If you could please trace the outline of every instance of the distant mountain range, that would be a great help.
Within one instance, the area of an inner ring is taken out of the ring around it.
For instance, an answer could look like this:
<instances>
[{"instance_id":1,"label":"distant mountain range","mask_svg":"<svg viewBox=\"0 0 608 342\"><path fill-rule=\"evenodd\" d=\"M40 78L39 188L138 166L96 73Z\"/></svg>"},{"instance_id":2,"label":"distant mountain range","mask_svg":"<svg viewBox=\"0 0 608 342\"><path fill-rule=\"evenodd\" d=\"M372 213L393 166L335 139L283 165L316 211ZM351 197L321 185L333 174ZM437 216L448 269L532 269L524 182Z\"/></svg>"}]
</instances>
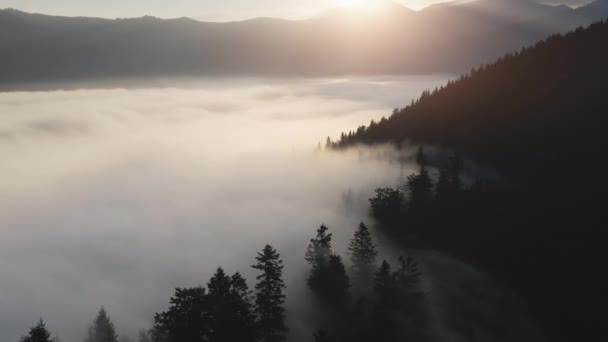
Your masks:
<instances>
[{"instance_id":1,"label":"distant mountain range","mask_svg":"<svg viewBox=\"0 0 608 342\"><path fill-rule=\"evenodd\" d=\"M599 0L578 8L545 5L529 0L479 0L433 5L419 12L388 1L377 11L364 11L354 8L338 8L306 20L294 21L266 18L224 23L200 22L185 18L164 20L152 17L114 20L78 17L60 17L26 13L14 10L0 10L0 87L4 89L42 82L62 82L121 77L224 76L327 76L345 74L397 74L458 73L478 64L489 62L506 52L528 45L552 33L566 31L608 16L608 0Z\"/></svg>"}]
</instances>

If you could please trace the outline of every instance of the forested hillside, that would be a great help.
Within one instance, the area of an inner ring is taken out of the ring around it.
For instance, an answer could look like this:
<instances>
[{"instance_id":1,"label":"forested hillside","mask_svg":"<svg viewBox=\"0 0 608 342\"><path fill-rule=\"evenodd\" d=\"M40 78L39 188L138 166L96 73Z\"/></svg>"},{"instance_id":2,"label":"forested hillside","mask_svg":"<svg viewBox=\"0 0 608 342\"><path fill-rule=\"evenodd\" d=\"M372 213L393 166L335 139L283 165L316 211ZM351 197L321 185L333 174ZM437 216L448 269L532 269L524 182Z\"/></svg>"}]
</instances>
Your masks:
<instances>
[{"instance_id":1,"label":"forested hillside","mask_svg":"<svg viewBox=\"0 0 608 342\"><path fill-rule=\"evenodd\" d=\"M378 226L406 245L447 251L489 271L505 286L515 289L523 295L558 340L577 341L606 334L598 328L606 302L605 289L608 285L602 270L606 268L605 207L607 153L608 105L606 94L608 78L608 23L600 22L564 35L555 35L533 46L505 56L492 64L478 68L439 89L426 92L409 106L396 110L389 118L343 135L338 142L327 141L330 148L341 149L360 144L393 143L401 147L412 143L451 151L452 157L430 163L419 153L420 171L396 188L377 189L376 197L370 200ZM478 174L472 185L463 184L464 165L468 163L489 165L502 176L490 179Z\"/></svg>"},{"instance_id":2,"label":"forested hillside","mask_svg":"<svg viewBox=\"0 0 608 342\"><path fill-rule=\"evenodd\" d=\"M605 176L602 167L607 160L604 148L608 118L608 108L606 100L606 85L608 81L608 23L601 22L584 29L578 29L565 35L555 35L533 46L505 56L492 64L479 67L438 89L426 92L409 106L396 110L390 117L342 136L335 146L344 147L360 143L367 144L390 142L401 143L407 140L417 143L448 147L474 159L488 163L516 179L552 186L557 182L562 187L573 187L580 189L587 184L595 184ZM574 175L587 175L577 180L568 177Z\"/></svg>"}]
</instances>

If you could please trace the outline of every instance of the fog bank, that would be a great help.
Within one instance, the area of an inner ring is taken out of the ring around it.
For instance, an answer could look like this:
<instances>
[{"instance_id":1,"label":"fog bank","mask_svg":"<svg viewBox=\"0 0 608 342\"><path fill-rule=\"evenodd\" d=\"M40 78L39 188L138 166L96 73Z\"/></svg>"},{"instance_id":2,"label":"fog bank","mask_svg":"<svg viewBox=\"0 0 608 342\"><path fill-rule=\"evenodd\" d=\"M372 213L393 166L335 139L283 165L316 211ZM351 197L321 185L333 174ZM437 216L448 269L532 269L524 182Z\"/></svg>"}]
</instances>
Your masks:
<instances>
[{"instance_id":1,"label":"fog bank","mask_svg":"<svg viewBox=\"0 0 608 342\"><path fill-rule=\"evenodd\" d=\"M335 236L335 252L345 255L345 245L359 221L367 220L367 201L376 187L395 185L400 177L413 171L414 166L387 162L378 149L335 154L317 151L317 143L389 113L393 107L402 106L424 90L445 81L441 77L404 78L261 80L201 81L198 87L130 90L120 89L1 93L0 98L0 270L0 341L16 341L41 315L63 342L80 342L100 305L105 305L120 334L134 336L138 329L151 328L153 313L164 310L175 286L187 287L204 283L220 264L228 273L240 271L252 281L251 264L256 252L268 242L278 249L285 261L289 315L295 308L304 313L312 311L306 287L303 255L308 240L322 222L329 226ZM288 324L293 333L309 336L310 324L305 315L292 315ZM380 244L387 252L391 246Z\"/></svg>"}]
</instances>

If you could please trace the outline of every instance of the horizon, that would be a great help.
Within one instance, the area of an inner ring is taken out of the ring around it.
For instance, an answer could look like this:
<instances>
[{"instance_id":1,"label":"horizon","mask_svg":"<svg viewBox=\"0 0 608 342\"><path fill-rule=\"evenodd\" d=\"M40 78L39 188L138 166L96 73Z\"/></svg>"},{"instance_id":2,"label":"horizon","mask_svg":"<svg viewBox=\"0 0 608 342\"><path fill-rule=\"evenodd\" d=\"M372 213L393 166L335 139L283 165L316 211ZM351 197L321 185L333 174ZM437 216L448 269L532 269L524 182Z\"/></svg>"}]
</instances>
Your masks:
<instances>
[{"instance_id":1,"label":"horizon","mask_svg":"<svg viewBox=\"0 0 608 342\"><path fill-rule=\"evenodd\" d=\"M83 1L63 0L64 5L57 7L46 2L34 0L30 1L0 0L0 10L14 10L28 13L52 16L100 18L112 20L119 19L129 19L147 17L153 17L161 19L169 19L188 18L203 22L221 22L242 21L260 18L272 18L290 20L303 20L312 18L332 9L349 7L361 5L368 6L373 3L389 1L415 11L420 11L437 4L455 2L470 2L455 0L316 0L307 2L305 6L295 4L294 0L282 1L279 7L276 0L264 0L262 6L254 5L243 5L241 0L224 1L220 4L209 2L196 3L189 0L182 0L180 6L172 6L163 4L159 1L153 6L141 6L125 4L116 5L104 4L92 7ZM531 0L529 1L550 5L556 5L560 4L574 7L591 2L591 0L565 0L553 1Z\"/></svg>"},{"instance_id":2,"label":"horizon","mask_svg":"<svg viewBox=\"0 0 608 342\"><path fill-rule=\"evenodd\" d=\"M220 2L182 0L176 5L169 2L156 1L152 4L140 4L140 0L134 0L127 3L116 4L108 3L91 5L84 1L63 0L61 5L51 4L44 1L26 1L0 0L0 8L4 10L11 9L29 13L54 16L77 17L86 17L110 19L120 19L139 18L148 16L163 19L188 18L199 21L214 22L220 22L241 21L258 18L273 18L291 20L300 20L310 18L332 9L351 6L365 2L387 1L385 0L316 0L308 1L304 4L298 1L292 0L285 1L269 0L258 1L254 4L241 0L232 0ZM414 10L420 10L434 4L448 2L451 0L387 0Z\"/></svg>"}]
</instances>

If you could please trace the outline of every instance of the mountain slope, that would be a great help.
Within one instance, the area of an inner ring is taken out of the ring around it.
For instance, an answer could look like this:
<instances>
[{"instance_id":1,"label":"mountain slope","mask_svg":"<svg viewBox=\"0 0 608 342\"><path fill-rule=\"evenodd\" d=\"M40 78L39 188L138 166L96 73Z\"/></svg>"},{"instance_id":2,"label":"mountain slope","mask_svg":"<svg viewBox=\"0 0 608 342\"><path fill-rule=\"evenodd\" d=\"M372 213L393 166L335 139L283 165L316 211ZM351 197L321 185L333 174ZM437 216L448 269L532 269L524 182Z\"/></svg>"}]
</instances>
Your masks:
<instances>
[{"instance_id":1,"label":"mountain slope","mask_svg":"<svg viewBox=\"0 0 608 342\"><path fill-rule=\"evenodd\" d=\"M554 32L589 23L604 12L595 9L596 3L577 9L541 5L527 0L480 0L472 2L436 5L417 12L388 1L380 12L369 13L348 9L337 9L308 20L294 21L264 18L228 23L208 23L185 19L163 20L151 17L110 20L103 19L55 17L9 10L0 10L0 89L13 89L32 83L88 80L98 78L220 75L255 76L329 76L339 74L401 74L462 72L477 64L487 62L506 52L538 40Z\"/></svg>"},{"instance_id":2,"label":"mountain slope","mask_svg":"<svg viewBox=\"0 0 608 342\"><path fill-rule=\"evenodd\" d=\"M518 180L544 183L548 186L579 187L603 180L607 157L603 150L606 142L605 133L608 129L608 113L606 105L605 86L608 82L608 45L608 23L599 23L584 29L579 29L564 36L557 35L515 54L506 55L493 64L481 68L433 92L426 92L419 100L380 122L343 137L338 146L343 147L359 143L401 142L405 140L453 148L474 158L491 164ZM585 177L574 183L561 184L563 177L570 178L584 173ZM592 168L583 167L593 160L595 164Z\"/></svg>"}]
</instances>

